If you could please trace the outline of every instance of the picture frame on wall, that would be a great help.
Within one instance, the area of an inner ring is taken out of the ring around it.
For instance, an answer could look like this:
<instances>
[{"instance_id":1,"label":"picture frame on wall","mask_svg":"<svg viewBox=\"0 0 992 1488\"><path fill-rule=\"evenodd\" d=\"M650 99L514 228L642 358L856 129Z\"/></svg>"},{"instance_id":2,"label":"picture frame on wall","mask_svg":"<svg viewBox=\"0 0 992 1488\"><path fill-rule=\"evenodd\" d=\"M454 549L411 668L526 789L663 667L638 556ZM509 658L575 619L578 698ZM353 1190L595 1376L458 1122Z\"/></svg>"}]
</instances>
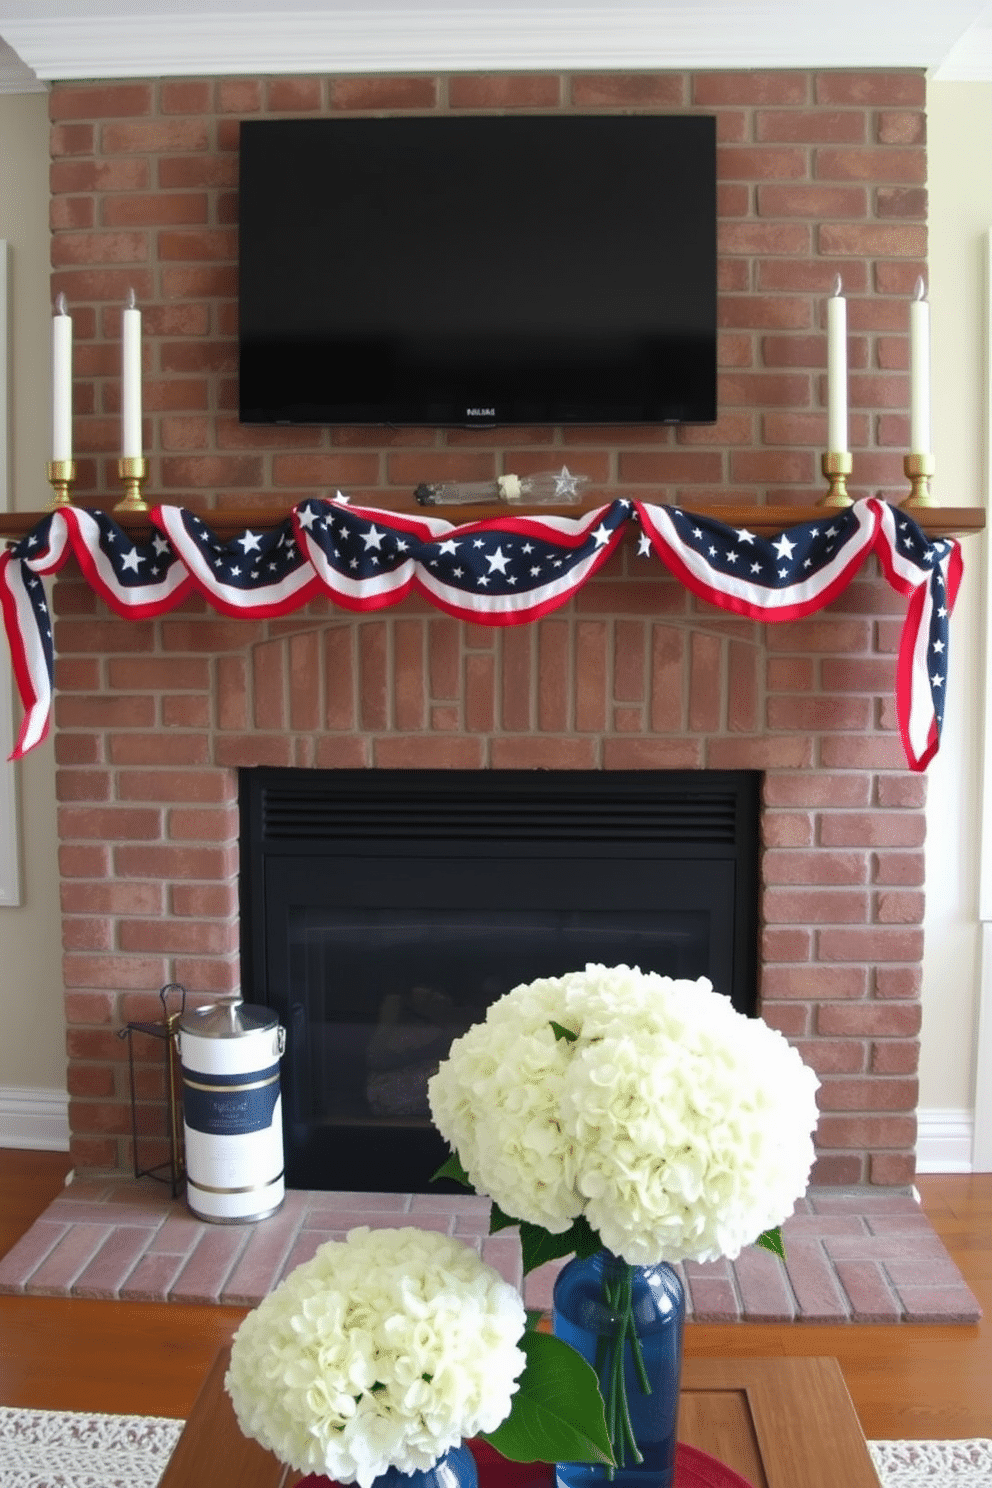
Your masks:
<instances>
[{"instance_id":1,"label":"picture frame on wall","mask_svg":"<svg viewBox=\"0 0 992 1488\"><path fill-rule=\"evenodd\" d=\"M0 669L0 906L18 906L21 902L17 767L8 759L13 745L13 681L11 668L5 657L5 664ZM0 238L0 510L5 511L10 507L10 329L10 244Z\"/></svg>"}]
</instances>

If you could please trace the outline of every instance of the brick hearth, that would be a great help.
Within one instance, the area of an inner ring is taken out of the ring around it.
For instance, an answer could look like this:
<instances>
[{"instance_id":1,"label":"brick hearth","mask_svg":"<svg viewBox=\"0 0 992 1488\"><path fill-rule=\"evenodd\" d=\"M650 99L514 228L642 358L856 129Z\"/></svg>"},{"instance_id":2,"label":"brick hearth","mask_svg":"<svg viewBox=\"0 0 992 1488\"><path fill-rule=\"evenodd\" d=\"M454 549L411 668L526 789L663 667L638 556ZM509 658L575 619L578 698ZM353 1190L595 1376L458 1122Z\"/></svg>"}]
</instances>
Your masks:
<instances>
[{"instance_id":1,"label":"brick hearth","mask_svg":"<svg viewBox=\"0 0 992 1488\"><path fill-rule=\"evenodd\" d=\"M527 1307L549 1310L554 1279L564 1262L548 1262L523 1281L519 1243L514 1230L488 1236L489 1202L472 1196L291 1191L279 1213L262 1222L229 1226L204 1225L152 1180L130 1183L93 1179L71 1185L0 1262L0 1293L251 1307L327 1240L341 1240L353 1226L414 1226L459 1236L524 1293ZM917 1203L905 1194L811 1190L783 1227L788 1257L784 1265L764 1250L748 1246L736 1261L681 1265L689 1316L699 1322L974 1323L981 1317L980 1306Z\"/></svg>"},{"instance_id":2,"label":"brick hearth","mask_svg":"<svg viewBox=\"0 0 992 1488\"><path fill-rule=\"evenodd\" d=\"M120 305L132 285L145 314L145 435L152 501L248 510L344 489L354 498L394 507L419 482L570 465L611 495L685 504L809 502L819 487L818 454L825 441L823 301L839 271L848 295L855 494L904 495L900 459L907 440L907 300L926 255L925 87L922 73L793 73L188 80L52 86L53 290L66 292L77 335L75 398L79 498L105 508L117 500ZM412 599L388 615L356 620L320 601L285 623L221 620L196 601L162 621L127 623L110 617L72 573L56 583L57 751L72 1153L81 1170L130 1170L126 1049L115 1033L127 1019L157 1017L159 986L178 979L201 1001L238 987L236 768L254 763L389 768L755 768L764 771L760 1013L797 1043L823 1080L817 1183L903 1185L913 1178L917 1087L925 781L906 772L893 716L894 658L903 605L870 568L827 613L797 625L757 626L699 605L630 543L567 609L536 625L500 632L453 622ZM678 429L464 431L240 428L236 418L236 203L238 118L268 114L511 109L700 109L718 117L721 414L716 426ZM160 1130L161 1045L138 1066L143 1125Z\"/></svg>"}]
</instances>

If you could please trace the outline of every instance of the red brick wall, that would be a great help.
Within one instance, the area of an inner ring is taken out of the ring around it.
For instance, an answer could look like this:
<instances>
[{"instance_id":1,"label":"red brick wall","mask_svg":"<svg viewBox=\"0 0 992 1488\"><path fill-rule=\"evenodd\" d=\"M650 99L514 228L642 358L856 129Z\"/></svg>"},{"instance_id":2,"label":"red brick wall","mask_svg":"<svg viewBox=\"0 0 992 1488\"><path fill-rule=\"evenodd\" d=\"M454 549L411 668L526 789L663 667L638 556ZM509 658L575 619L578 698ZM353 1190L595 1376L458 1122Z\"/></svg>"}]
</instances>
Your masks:
<instances>
[{"instance_id":1,"label":"red brick wall","mask_svg":"<svg viewBox=\"0 0 992 1488\"><path fill-rule=\"evenodd\" d=\"M925 86L923 73L747 73L185 80L59 85L52 87L53 292L64 291L75 319L78 492L87 501L118 491L120 309L131 286L145 314L145 441L154 498L188 505L272 503L339 486L356 495L409 494L419 481L541 469L565 450L570 465L615 492L675 501L810 501L825 436L823 304L839 271L849 298L851 431L855 491L902 493L902 454L906 446L908 297L926 262ZM239 118L284 113L513 109L696 110L717 115L719 140L720 418L714 427L623 431L527 429L504 432L242 429L237 422L236 265Z\"/></svg>"},{"instance_id":2,"label":"red brick wall","mask_svg":"<svg viewBox=\"0 0 992 1488\"><path fill-rule=\"evenodd\" d=\"M542 468L564 457L611 493L692 504L812 500L825 433L823 301L839 271L849 298L854 490L900 497L907 426L907 299L926 254L924 82L921 73L221 79L53 86L53 290L66 292L76 326L76 435L80 498L105 507L117 499L120 303L133 284L145 315L145 435L152 500L204 506L285 505L335 487L388 505L420 480ZM321 601L287 623L222 621L197 601L159 622L123 623L106 614L78 578L57 583L57 751L73 1156L83 1168L128 1165L130 1121L122 1021L158 1016L157 987L176 978L203 997L238 986L235 773L238 764L764 769L761 1012L796 1041L822 1076L819 1182L906 1183L913 1174L923 901L924 780L906 774L893 716L894 656L903 605L871 571L826 613L797 625L759 627L699 605L630 543L567 609L537 625L503 632L458 624L412 599L387 616L355 621ZM235 198L238 118L265 113L438 108L696 108L717 114L720 143L720 418L717 426L681 430L241 430L236 418ZM151 1099L161 1087L161 1046L144 1042L138 1092ZM162 1117L150 1102L140 1118L150 1130Z\"/></svg>"}]
</instances>

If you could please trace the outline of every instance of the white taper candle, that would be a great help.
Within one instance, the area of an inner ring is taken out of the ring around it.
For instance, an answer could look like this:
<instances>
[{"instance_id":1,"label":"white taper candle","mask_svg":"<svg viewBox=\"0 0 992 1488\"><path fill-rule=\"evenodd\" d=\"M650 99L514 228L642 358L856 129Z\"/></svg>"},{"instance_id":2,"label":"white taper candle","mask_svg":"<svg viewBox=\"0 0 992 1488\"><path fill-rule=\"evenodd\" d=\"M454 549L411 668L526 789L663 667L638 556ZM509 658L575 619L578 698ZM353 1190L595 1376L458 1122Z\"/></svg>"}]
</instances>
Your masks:
<instances>
[{"instance_id":1,"label":"white taper candle","mask_svg":"<svg viewBox=\"0 0 992 1488\"><path fill-rule=\"evenodd\" d=\"M136 308L133 288L128 295L128 301L122 317L122 457L135 458L142 456L142 397L141 374L141 312Z\"/></svg>"},{"instance_id":2,"label":"white taper candle","mask_svg":"<svg viewBox=\"0 0 992 1488\"><path fill-rule=\"evenodd\" d=\"M61 294L57 297L55 314L52 319L52 461L72 461L72 319L67 313L65 296Z\"/></svg>"},{"instance_id":3,"label":"white taper candle","mask_svg":"<svg viewBox=\"0 0 992 1488\"><path fill-rule=\"evenodd\" d=\"M846 299L841 295L842 280L837 275L833 295L827 300L827 327L828 423L827 450L832 453L846 452L848 448L847 336Z\"/></svg>"},{"instance_id":4,"label":"white taper candle","mask_svg":"<svg viewBox=\"0 0 992 1488\"><path fill-rule=\"evenodd\" d=\"M914 299L910 306L910 343L911 365L910 404L910 454L929 454L931 450L930 314L922 278L917 279Z\"/></svg>"}]
</instances>

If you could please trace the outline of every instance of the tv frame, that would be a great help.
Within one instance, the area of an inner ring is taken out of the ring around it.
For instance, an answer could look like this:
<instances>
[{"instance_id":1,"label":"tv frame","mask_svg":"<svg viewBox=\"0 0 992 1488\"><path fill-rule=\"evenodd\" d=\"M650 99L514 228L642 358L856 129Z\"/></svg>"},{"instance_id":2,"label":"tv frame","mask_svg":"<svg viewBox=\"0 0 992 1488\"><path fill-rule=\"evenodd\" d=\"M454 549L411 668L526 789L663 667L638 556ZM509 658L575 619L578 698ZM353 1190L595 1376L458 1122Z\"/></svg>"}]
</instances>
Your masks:
<instances>
[{"instance_id":1,"label":"tv frame","mask_svg":"<svg viewBox=\"0 0 992 1488\"><path fill-rule=\"evenodd\" d=\"M710 423L716 419L716 118L697 114L572 115L437 115L244 121L241 128L241 247L239 257L239 411L242 423L482 427L524 425ZM360 320L354 320L355 283L373 261ZM483 344L491 376L473 370L472 335ZM414 183L406 200L394 205L397 176ZM540 284L519 318L518 301L534 279ZM493 303L500 304L500 323L484 324ZM653 169L658 190L644 192ZM662 251L668 268L655 272Z\"/></svg>"}]
</instances>

